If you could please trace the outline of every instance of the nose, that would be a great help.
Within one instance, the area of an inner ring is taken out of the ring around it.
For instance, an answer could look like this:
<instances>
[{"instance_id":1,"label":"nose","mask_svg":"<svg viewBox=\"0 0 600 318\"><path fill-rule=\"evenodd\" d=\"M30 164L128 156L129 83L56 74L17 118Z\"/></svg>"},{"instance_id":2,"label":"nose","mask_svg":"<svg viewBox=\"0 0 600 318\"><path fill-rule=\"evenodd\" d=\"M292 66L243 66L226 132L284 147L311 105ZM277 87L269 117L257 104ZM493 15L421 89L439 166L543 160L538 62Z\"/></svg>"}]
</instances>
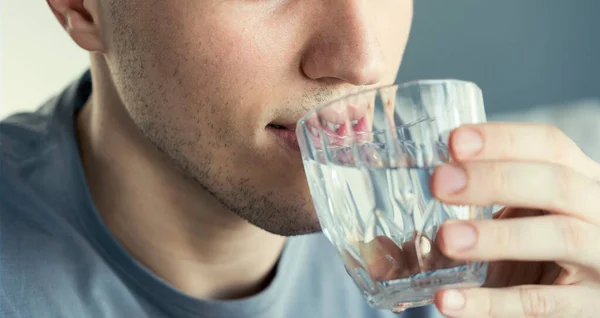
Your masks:
<instances>
[{"instance_id":1,"label":"nose","mask_svg":"<svg viewBox=\"0 0 600 318\"><path fill-rule=\"evenodd\" d=\"M378 83L381 79L384 68L384 59L381 47L377 37L377 31L373 22L377 18L369 7L370 0L333 0L324 2L328 4L322 6L324 14L319 15L320 22L315 26L313 36L302 57L301 65L303 73L312 80L333 79L355 85L370 85Z\"/></svg>"}]
</instances>

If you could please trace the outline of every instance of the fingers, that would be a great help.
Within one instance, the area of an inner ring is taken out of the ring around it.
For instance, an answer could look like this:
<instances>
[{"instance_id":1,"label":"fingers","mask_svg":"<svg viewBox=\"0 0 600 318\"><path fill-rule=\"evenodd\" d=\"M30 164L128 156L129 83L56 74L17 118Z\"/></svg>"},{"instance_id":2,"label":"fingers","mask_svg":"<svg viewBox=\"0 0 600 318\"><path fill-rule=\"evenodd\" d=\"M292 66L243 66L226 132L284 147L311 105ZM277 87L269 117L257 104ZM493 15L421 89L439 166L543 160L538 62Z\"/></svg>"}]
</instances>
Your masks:
<instances>
[{"instance_id":1,"label":"fingers","mask_svg":"<svg viewBox=\"0 0 600 318\"><path fill-rule=\"evenodd\" d=\"M441 226L438 235L438 245L443 253L453 259L462 260L484 260L488 261L507 260L538 261L554 261L574 264L598 271L600 267L600 254L598 250L597 243L600 239L598 227L574 218L561 215L547 215L537 217L491 220L467 221L448 221Z\"/></svg>"},{"instance_id":2,"label":"fingers","mask_svg":"<svg viewBox=\"0 0 600 318\"><path fill-rule=\"evenodd\" d=\"M453 164L448 164L438 167L432 175L431 184L432 193L439 199L447 203L456 204L487 205L494 204L546 210L576 217L600 226L600 215L597 211L600 201L600 184L564 166L551 164L524 162L474 161L476 162L465 162L461 165Z\"/></svg>"},{"instance_id":3,"label":"fingers","mask_svg":"<svg viewBox=\"0 0 600 318\"><path fill-rule=\"evenodd\" d=\"M465 317L503 317L519 318L524 317L595 317L598 311L598 301L600 294L597 290L581 286L519 286L510 288L496 289L479 288L460 290L448 290L440 291L436 296L435 303L439 310L445 315L452 318Z\"/></svg>"},{"instance_id":4,"label":"fingers","mask_svg":"<svg viewBox=\"0 0 600 318\"><path fill-rule=\"evenodd\" d=\"M600 180L600 164L586 156L571 139L554 126L539 124L514 124L486 123L488 124L466 125L453 130L449 140L451 152L454 158L460 161L469 160L503 160L528 161L552 163L568 166L583 174Z\"/></svg>"}]
</instances>

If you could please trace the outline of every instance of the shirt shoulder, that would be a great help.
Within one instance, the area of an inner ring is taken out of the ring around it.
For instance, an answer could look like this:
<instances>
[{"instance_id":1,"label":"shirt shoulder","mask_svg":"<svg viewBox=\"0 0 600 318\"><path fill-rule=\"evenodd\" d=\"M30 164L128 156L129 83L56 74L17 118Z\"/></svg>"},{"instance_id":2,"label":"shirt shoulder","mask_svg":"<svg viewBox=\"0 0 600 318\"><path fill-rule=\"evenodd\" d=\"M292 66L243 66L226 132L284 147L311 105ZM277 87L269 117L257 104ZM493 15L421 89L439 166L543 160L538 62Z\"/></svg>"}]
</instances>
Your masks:
<instances>
[{"instance_id":1,"label":"shirt shoulder","mask_svg":"<svg viewBox=\"0 0 600 318\"><path fill-rule=\"evenodd\" d=\"M44 139L47 135L50 118L53 114L52 111L55 105L54 99L52 100L34 112L23 112L11 115L0 122L0 140L2 167L6 169L15 167L28 160L36 157L36 153L40 151L40 147L50 146L44 143Z\"/></svg>"},{"instance_id":2,"label":"shirt shoulder","mask_svg":"<svg viewBox=\"0 0 600 318\"><path fill-rule=\"evenodd\" d=\"M40 212L46 212L57 206L62 200L55 195L60 193L61 186L68 187L72 186L63 177L66 171L57 167L57 163L66 161L65 158L74 155L68 151L56 151L65 140L59 136L52 126L57 112L57 103L54 98L36 111L19 113L8 117L0 122L0 194L0 226L3 234L12 232L6 224L10 214L19 219L37 220L42 224L46 223L49 214Z\"/></svg>"},{"instance_id":3,"label":"shirt shoulder","mask_svg":"<svg viewBox=\"0 0 600 318\"><path fill-rule=\"evenodd\" d=\"M13 115L0 123L0 166L0 290L0 317L38 317L43 318L74 317L167 317L137 294L117 275L112 267L98 251L99 247L88 238L86 229L79 220L79 214L88 207L84 199L83 180L78 171L79 159L76 137L69 126L72 116L59 114L60 110L52 101L35 112Z\"/></svg>"}]
</instances>

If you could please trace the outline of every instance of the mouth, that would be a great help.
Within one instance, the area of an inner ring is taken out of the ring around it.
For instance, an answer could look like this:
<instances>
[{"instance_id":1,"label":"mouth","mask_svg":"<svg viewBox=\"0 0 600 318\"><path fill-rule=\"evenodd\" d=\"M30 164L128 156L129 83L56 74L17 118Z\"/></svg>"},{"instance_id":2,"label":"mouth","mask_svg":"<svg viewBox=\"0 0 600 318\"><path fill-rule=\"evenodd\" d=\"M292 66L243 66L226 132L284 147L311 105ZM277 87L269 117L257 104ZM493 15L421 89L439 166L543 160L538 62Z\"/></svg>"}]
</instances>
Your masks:
<instances>
[{"instance_id":1,"label":"mouth","mask_svg":"<svg viewBox=\"0 0 600 318\"><path fill-rule=\"evenodd\" d=\"M276 129L288 130L295 131L295 124L291 125L283 125L271 123L267 125L267 128Z\"/></svg>"},{"instance_id":2,"label":"mouth","mask_svg":"<svg viewBox=\"0 0 600 318\"><path fill-rule=\"evenodd\" d=\"M351 121L350 123L335 124L330 127L322 127L323 131L327 135L330 140L330 142L342 144L346 142L347 138L350 134L354 134L357 140L368 138L368 135L364 134L370 130L367 123L367 119L366 116L360 119ZM278 139L279 143L283 145L287 148L296 152L300 152L300 149L296 132L296 124L290 124L270 123L264 128ZM318 140L316 141L318 145Z\"/></svg>"},{"instance_id":3,"label":"mouth","mask_svg":"<svg viewBox=\"0 0 600 318\"><path fill-rule=\"evenodd\" d=\"M299 146L298 141L295 130L295 124L284 124L270 123L264 128L269 132L275 136L279 141L289 149L297 152L301 151Z\"/></svg>"}]
</instances>

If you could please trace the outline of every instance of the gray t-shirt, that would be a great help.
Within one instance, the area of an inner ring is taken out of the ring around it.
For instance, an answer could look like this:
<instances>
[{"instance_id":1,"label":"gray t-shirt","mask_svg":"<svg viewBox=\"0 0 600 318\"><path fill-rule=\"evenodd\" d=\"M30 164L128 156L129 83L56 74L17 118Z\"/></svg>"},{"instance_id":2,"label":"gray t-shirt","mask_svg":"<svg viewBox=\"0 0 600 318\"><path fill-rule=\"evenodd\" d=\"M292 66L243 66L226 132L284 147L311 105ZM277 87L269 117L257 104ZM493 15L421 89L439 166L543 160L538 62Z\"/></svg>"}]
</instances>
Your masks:
<instances>
[{"instance_id":1,"label":"gray t-shirt","mask_svg":"<svg viewBox=\"0 0 600 318\"><path fill-rule=\"evenodd\" d=\"M254 296L242 300L218 301L195 299L180 292L132 258L104 225L92 201L83 171L75 131L74 114L81 108L91 91L90 73L86 72L79 80L35 112L14 115L3 121L0 127L1 162L0 175L0 317L65 318L101 317L114 318L170 317L295 318L315 317L338 318L374 318L397 317L388 312L371 309L347 275L335 250L321 233L290 238L280 259L274 279L265 290ZM402 317L437 317L437 311L432 307L422 307L407 312Z\"/></svg>"}]
</instances>

